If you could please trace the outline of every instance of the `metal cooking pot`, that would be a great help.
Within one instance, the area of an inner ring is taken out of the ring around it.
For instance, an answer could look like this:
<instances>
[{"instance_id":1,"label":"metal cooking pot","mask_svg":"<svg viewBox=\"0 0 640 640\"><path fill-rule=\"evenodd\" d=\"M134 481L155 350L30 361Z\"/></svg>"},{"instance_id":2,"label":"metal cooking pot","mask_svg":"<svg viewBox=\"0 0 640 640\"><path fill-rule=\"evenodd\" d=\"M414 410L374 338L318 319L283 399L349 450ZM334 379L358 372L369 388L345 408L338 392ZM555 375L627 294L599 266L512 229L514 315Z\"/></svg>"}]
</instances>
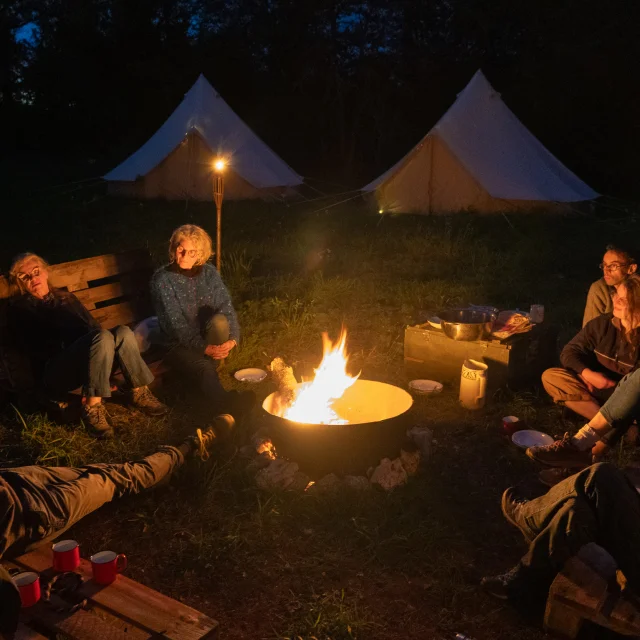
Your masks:
<instances>
[{"instance_id":1,"label":"metal cooking pot","mask_svg":"<svg viewBox=\"0 0 640 640\"><path fill-rule=\"evenodd\" d=\"M442 312L438 314L441 321L441 326L443 331L449 338L460 341L473 341L482 339L491 332L495 317L489 313L468 309L453 309Z\"/></svg>"}]
</instances>

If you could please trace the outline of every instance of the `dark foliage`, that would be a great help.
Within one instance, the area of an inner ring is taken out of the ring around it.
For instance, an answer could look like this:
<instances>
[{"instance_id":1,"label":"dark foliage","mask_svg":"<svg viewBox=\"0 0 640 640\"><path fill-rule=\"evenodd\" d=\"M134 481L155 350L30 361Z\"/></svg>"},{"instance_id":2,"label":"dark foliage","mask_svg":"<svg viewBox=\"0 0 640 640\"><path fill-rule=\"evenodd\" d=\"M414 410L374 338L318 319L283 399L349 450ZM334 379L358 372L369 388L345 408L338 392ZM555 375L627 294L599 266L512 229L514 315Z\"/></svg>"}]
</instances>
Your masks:
<instances>
[{"instance_id":1,"label":"dark foliage","mask_svg":"<svg viewBox=\"0 0 640 640\"><path fill-rule=\"evenodd\" d=\"M634 172L639 163L640 133L637 123L640 4L621 0L599 1L513 2L506 0L433 0L422 2L398 0L37 0L0 1L0 125L5 146L28 152L56 149L98 161L94 173L119 161L145 140L165 119L202 71L235 110L301 174L358 186L387 167L425 134L479 67L519 117L559 158L602 193L632 196L637 189ZM27 24L34 24L33 38L16 42L16 34Z\"/></svg>"}]
</instances>

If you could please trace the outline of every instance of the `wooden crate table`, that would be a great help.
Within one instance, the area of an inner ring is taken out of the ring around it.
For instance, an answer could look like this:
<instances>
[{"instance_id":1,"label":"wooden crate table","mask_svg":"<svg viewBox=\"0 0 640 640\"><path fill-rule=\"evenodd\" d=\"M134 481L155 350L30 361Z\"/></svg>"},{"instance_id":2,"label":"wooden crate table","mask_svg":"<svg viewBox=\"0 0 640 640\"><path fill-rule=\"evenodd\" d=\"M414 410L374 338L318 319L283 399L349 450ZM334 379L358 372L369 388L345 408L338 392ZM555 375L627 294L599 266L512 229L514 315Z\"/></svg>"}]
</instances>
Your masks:
<instances>
[{"instance_id":1,"label":"wooden crate table","mask_svg":"<svg viewBox=\"0 0 640 640\"><path fill-rule=\"evenodd\" d=\"M409 379L428 378L441 382L458 383L460 379L462 364L468 358L484 361L488 366L488 385L490 393L506 385L515 389L539 382L541 373L547 368L557 365L557 343L558 327L547 323L536 325L528 332L514 335L504 340L492 339L472 341L456 341L446 336L443 331L433 328L428 324L407 326L405 330L404 349L405 372Z\"/></svg>"},{"instance_id":2,"label":"wooden crate table","mask_svg":"<svg viewBox=\"0 0 640 640\"><path fill-rule=\"evenodd\" d=\"M68 611L72 602L65 602L57 593L52 593L49 602L41 601L31 607L22 609L19 636L25 640L40 640L41 635L54 637L59 633L72 640L141 640L151 638L173 640L200 640L218 638L218 623L200 612L134 581L121 574L114 583L107 585L98 585L91 580L91 563L83 559L77 571L82 577L84 582L73 594L74 602L86 599L88 604L87 609L81 608L73 612ZM46 575L53 575L51 551L48 547L25 554L7 565L25 571L33 571Z\"/></svg>"}]
</instances>

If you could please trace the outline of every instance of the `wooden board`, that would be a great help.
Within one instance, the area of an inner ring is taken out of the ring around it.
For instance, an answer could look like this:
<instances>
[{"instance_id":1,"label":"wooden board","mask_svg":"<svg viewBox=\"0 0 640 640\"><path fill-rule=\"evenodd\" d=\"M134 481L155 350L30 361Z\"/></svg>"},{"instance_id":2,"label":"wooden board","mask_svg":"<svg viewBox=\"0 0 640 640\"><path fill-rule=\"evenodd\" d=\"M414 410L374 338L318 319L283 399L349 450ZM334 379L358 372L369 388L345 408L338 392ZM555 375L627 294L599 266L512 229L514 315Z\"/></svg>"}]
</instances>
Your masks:
<instances>
[{"instance_id":1,"label":"wooden board","mask_svg":"<svg viewBox=\"0 0 640 640\"><path fill-rule=\"evenodd\" d=\"M76 594L88 600L94 607L122 620L147 633L151 636L173 640L200 640L218 638L218 623L204 614L121 575L117 579L113 584L106 586L98 585L91 580L91 564L83 559L77 572L86 580ZM41 548L15 559L14 564L26 570L42 572L51 567L51 553L49 549ZM99 633L92 636L78 637L74 640L94 640L102 637ZM114 640L122 630L112 625L114 629Z\"/></svg>"}]
</instances>

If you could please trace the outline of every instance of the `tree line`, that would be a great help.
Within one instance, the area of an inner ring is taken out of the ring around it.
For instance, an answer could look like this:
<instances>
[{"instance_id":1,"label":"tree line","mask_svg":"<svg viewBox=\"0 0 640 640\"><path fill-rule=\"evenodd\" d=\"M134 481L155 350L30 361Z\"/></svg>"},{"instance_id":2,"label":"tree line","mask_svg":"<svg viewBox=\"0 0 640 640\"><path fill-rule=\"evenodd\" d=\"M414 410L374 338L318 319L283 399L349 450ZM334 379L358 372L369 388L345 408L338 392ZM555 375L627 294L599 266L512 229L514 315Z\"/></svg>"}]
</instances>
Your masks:
<instances>
[{"instance_id":1,"label":"tree line","mask_svg":"<svg viewBox=\"0 0 640 640\"><path fill-rule=\"evenodd\" d=\"M623 0L542 0L536 3L495 0L0 0L0 124L4 149L35 152L55 149L100 160L107 169L137 148L162 124L200 73L204 74L233 109L300 174L355 187L377 176L417 142L440 117L479 67L514 112L554 154L600 192L629 197L639 193L634 171L640 164L640 136L638 70L640 58L640 3Z\"/></svg>"}]
</instances>

